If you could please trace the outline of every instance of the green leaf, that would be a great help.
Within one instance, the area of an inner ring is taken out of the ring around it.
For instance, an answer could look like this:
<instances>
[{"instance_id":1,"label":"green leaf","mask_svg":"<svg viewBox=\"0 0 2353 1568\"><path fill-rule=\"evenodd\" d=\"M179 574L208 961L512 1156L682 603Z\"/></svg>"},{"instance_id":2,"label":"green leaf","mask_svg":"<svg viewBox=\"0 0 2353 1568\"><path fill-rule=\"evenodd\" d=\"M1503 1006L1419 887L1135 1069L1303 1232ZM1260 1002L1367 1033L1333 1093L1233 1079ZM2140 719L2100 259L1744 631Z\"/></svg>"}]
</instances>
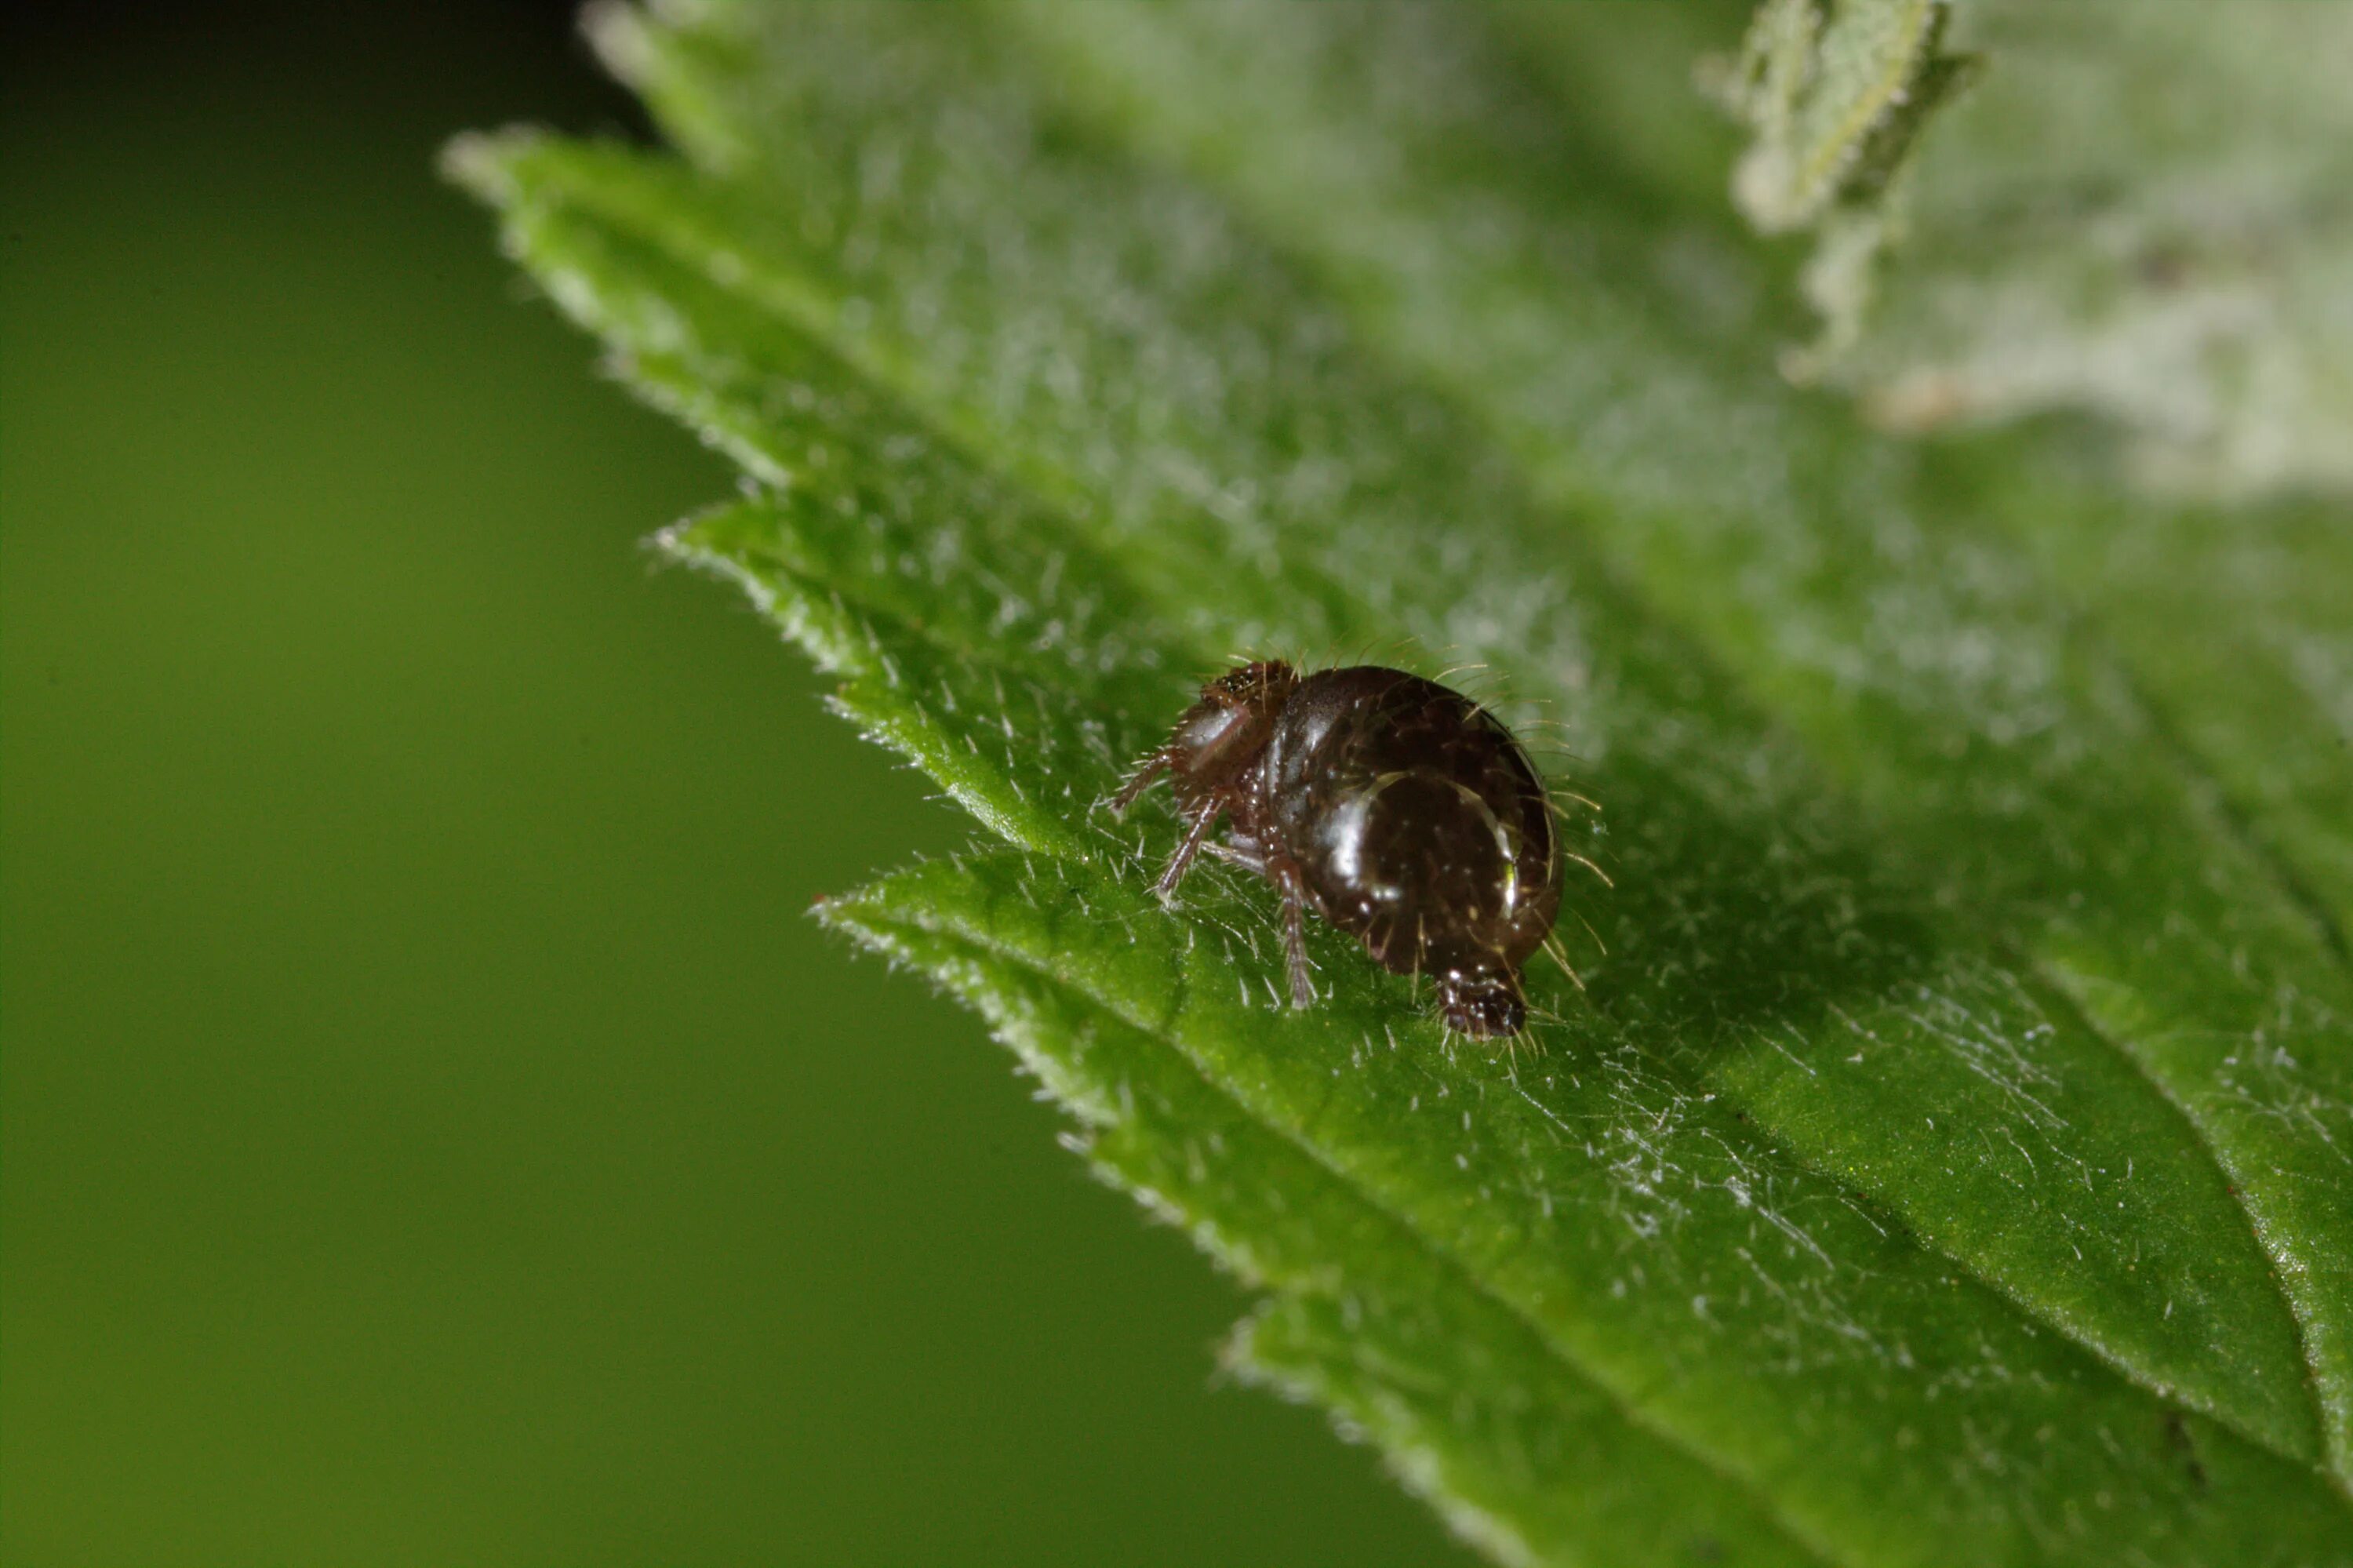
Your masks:
<instances>
[{"instance_id":1,"label":"green leaf","mask_svg":"<svg viewBox=\"0 0 2353 1568\"><path fill-rule=\"evenodd\" d=\"M2107 496L2060 436L1912 450L1868 436L1779 380L1772 274L1694 195L1697 144L1648 140L1652 92L1580 93L1642 14L1164 7L776 8L711 4L601 14L597 37L686 156L517 133L460 143L452 168L502 209L509 243L558 303L610 344L620 374L739 458L748 494L664 535L670 551L733 578L841 680L843 711L930 770L1000 842L828 904L824 917L965 998L1083 1124L1089 1158L1265 1294L1232 1353L1244 1372L1329 1406L1471 1537L1507 1562L2353 1562L2353 977L2342 949L2345 758L2297 727L2345 693L2344 606L2282 580L2342 549L2323 528L2266 514L2266 560L2200 612L2281 699L2253 706L2164 635L2196 519ZM1577 893L1587 985L1532 972L1544 1056L1506 1058L1445 1038L1413 990L1328 929L1310 933L1323 1001L1285 1008L1271 896L1224 866L1198 873L1173 910L1147 893L1172 822L1097 807L1203 678L1240 652L1482 665L1474 685L1607 809L1589 849L1617 884ZM2086 615L2066 590L2105 539L2159 545ZM2299 759L2295 782L2272 788L2257 761L2274 744ZM1625 46L1671 91L1680 50Z\"/></svg>"}]
</instances>

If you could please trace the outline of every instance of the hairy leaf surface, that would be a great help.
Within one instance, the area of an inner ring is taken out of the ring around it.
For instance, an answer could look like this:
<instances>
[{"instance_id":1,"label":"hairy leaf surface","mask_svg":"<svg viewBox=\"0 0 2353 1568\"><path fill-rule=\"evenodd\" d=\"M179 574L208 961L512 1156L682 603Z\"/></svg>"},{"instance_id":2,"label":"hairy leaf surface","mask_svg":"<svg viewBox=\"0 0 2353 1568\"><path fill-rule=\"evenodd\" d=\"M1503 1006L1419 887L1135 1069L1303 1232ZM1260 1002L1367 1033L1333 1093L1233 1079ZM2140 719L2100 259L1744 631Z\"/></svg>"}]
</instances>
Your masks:
<instances>
[{"instance_id":1,"label":"hairy leaf surface","mask_svg":"<svg viewBox=\"0 0 2353 1568\"><path fill-rule=\"evenodd\" d=\"M2200 558L2187 514L2119 513L2051 441L1903 449L1783 386L1772 361L1788 331L1766 268L1694 195L1694 147L1643 144L1646 95L1578 93L1631 21L1460 9L797 8L712 4L603 16L599 39L685 155L516 134L462 143L452 165L501 208L514 251L640 389L737 455L748 494L664 535L670 551L731 577L841 679L844 712L934 774L997 843L828 904L825 917L967 999L1083 1123L1091 1159L1266 1293L1234 1344L1238 1366L1340 1412L1469 1535L1507 1561L1897 1563L2130 1561L2353 1562L2353 985L2341 942L2344 760L2310 743L2285 789L2254 765L2280 717L2238 714L2209 665L2164 641L2170 549ZM1604 810L1577 842L1612 877L1571 890L1585 984L1532 971L1543 1056L1504 1057L1444 1039L1414 987L1317 928L1318 1008L1285 1008L1272 897L1225 867L1198 872L1173 910L1146 892L1174 825L1160 807L1116 822L1098 806L1204 677L1240 652L1453 666ZM2328 607L2297 599L2304 641L2266 641L2262 596L2298 592L2278 565L2200 613L2304 704L2333 689ZM2150 553L2091 615L2063 590L2096 541L2128 533ZM2326 559L2326 530L2274 517L2260 538L2286 561Z\"/></svg>"}]
</instances>

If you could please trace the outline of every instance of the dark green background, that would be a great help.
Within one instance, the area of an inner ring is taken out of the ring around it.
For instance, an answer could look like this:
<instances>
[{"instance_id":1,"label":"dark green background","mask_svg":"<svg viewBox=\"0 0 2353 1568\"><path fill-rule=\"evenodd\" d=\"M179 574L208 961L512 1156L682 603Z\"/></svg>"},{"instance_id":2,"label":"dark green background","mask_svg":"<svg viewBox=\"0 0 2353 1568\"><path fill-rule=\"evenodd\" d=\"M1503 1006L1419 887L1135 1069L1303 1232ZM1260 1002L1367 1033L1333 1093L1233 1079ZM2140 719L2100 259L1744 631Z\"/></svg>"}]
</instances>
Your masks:
<instances>
[{"instance_id":1,"label":"dark green background","mask_svg":"<svg viewBox=\"0 0 2353 1568\"><path fill-rule=\"evenodd\" d=\"M10 36L0 341L0 1551L10 1563L452 1562L1410 1562L1455 1556L1435 1525L1305 1412L1215 1383L1211 1347L1242 1298L1054 1146L1056 1126L971 1019L823 937L802 916L812 896L965 837L963 821L818 707L819 683L724 588L649 567L640 536L733 483L718 460L593 376L591 347L524 295L480 215L434 180L430 160L448 132L517 118L632 131L556 8L509 5L460 13L86 12Z\"/></svg>"}]
</instances>

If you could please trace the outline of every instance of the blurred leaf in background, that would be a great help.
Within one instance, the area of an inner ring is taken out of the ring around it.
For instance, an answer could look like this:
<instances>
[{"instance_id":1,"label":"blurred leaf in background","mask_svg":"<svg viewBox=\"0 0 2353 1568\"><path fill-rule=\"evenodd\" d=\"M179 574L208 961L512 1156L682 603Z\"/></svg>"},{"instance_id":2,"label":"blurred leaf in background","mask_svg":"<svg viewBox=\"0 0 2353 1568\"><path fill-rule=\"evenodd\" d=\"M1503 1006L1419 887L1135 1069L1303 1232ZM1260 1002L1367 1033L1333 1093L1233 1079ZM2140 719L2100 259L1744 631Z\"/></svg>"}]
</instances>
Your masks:
<instances>
[{"instance_id":1,"label":"blurred leaf in background","mask_svg":"<svg viewBox=\"0 0 2353 1568\"><path fill-rule=\"evenodd\" d=\"M449 166L502 211L507 243L562 307L604 337L631 382L735 456L750 492L665 534L670 552L731 577L839 678L843 710L930 771L993 836L828 905L828 920L972 1003L1083 1125L1088 1156L1261 1292L1231 1354L1243 1373L1326 1404L1473 1542L1507 1562L2341 1563L2353 1551L2353 970L2347 955L2346 602L2312 585L2353 580L2353 544L2320 502L2223 511L2123 496L2080 426L1904 445L1780 376L1797 318L1718 194L1731 149L1660 119L1694 65L1655 8L786 7L707 1L599 13L598 39L682 155L518 132L460 142ZM1605 801L1616 895L1591 899L1590 998L1544 979L1546 1057L1514 1063L1443 1039L1409 986L1318 930L1319 1008L1287 1011L1264 889L1212 874L1174 911L1143 891L1170 824L1112 825L1094 807L1201 677L1238 650L1335 655L1398 643L1482 667L1507 717L1557 720L1579 786ZM1853 111L1789 101L1780 129L1798 147L1955 75L1929 12L1880 32L1778 5L1754 94L1808 81L1809 54L1888 45L1899 77ZM1933 113L1831 161L1886 185L1938 130Z\"/></svg>"},{"instance_id":2,"label":"blurred leaf in background","mask_svg":"<svg viewBox=\"0 0 2353 1568\"><path fill-rule=\"evenodd\" d=\"M1810 228L1820 237L1806 291L1824 319L1820 341L1790 361L1797 373L1861 391L1866 417L1897 430L1988 423L2045 411L2087 411L2115 424L2137 482L2169 492L2248 496L2295 488L2353 495L2353 7L2329 0L2253 0L2224 5L2116 0L2054 6L2019 0L1773 0L1761 7L1738 62L1711 61L1716 90L1757 132L1734 187L1742 210L1765 232Z\"/></svg>"}]
</instances>

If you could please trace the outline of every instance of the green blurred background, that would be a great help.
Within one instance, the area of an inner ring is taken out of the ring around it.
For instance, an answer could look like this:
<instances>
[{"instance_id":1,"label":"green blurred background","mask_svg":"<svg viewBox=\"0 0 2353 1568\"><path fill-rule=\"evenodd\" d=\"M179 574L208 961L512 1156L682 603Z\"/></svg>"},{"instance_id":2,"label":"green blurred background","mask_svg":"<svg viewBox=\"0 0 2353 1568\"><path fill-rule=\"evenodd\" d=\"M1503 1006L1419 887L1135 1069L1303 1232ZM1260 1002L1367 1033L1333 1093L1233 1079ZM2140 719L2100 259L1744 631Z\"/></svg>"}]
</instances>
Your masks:
<instances>
[{"instance_id":1,"label":"green blurred background","mask_svg":"<svg viewBox=\"0 0 2353 1568\"><path fill-rule=\"evenodd\" d=\"M819 682L723 588L650 567L638 539L733 483L720 461L594 376L591 346L527 299L478 214L431 173L449 132L520 118L641 134L628 100L596 77L562 5L73 8L9 23L0 379L0 1550L8 1563L1430 1562L1461 1554L1315 1414L1216 1383L1212 1349L1242 1298L1054 1146L1056 1125L970 1018L823 937L802 916L812 896L965 837L963 821L818 707Z\"/></svg>"}]
</instances>

